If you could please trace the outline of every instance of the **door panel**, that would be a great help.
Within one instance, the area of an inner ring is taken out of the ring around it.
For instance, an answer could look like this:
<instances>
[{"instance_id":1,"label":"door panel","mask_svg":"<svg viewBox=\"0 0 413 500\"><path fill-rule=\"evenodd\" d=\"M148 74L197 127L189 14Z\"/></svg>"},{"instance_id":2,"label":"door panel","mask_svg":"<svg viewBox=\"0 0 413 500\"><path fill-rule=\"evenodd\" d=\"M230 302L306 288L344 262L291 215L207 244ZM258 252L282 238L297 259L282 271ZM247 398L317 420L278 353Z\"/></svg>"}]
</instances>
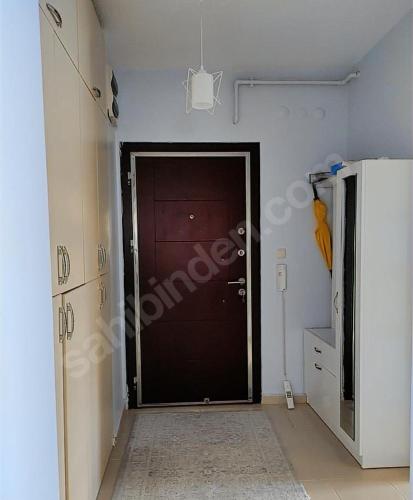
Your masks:
<instances>
[{"instance_id":1,"label":"door panel","mask_svg":"<svg viewBox=\"0 0 413 500\"><path fill-rule=\"evenodd\" d=\"M77 18L77 0L40 0L40 4L42 9L56 33L69 55L75 66L78 67L78 41ZM59 22L59 15L61 19L61 26Z\"/></svg>"},{"instance_id":2,"label":"door panel","mask_svg":"<svg viewBox=\"0 0 413 500\"><path fill-rule=\"evenodd\" d=\"M105 50L103 33L99 23L92 0L78 0L78 28L79 50L79 71L90 91L94 96L102 110L106 115L106 78L105 55Z\"/></svg>"},{"instance_id":3,"label":"door panel","mask_svg":"<svg viewBox=\"0 0 413 500\"><path fill-rule=\"evenodd\" d=\"M226 237L228 232L228 215L225 201L155 201L155 208L156 241L202 241L215 240L221 238Z\"/></svg>"},{"instance_id":4,"label":"door panel","mask_svg":"<svg viewBox=\"0 0 413 500\"><path fill-rule=\"evenodd\" d=\"M88 500L92 498L91 491L90 464L92 459L91 438L91 421L90 417L91 401L91 366L87 356L86 346L94 326L96 304L95 283L91 282L64 295L64 305L67 316L67 333L65 345L65 404L66 426L66 444L67 500Z\"/></svg>"},{"instance_id":5,"label":"door panel","mask_svg":"<svg viewBox=\"0 0 413 500\"><path fill-rule=\"evenodd\" d=\"M151 404L214 401L248 401L248 345L246 296L239 293L246 290L248 284L227 283L242 278L247 280L247 256L245 252L245 158L138 158L136 164L136 177L139 250L139 288L140 292L142 404Z\"/></svg>"},{"instance_id":6,"label":"door panel","mask_svg":"<svg viewBox=\"0 0 413 500\"><path fill-rule=\"evenodd\" d=\"M84 280L82 217L82 191L80 157L79 76L63 47L43 14L40 15L41 29L43 80L48 186L53 296L83 284ZM65 248L66 258L57 250Z\"/></svg>"},{"instance_id":7,"label":"door panel","mask_svg":"<svg viewBox=\"0 0 413 500\"><path fill-rule=\"evenodd\" d=\"M84 254L85 278L86 283L98 277L99 269L98 248L99 242L98 219L98 186L97 163L97 122L99 110L96 108L94 100L85 86L81 83L80 88L80 96L81 108L80 117L81 139L81 154L83 205Z\"/></svg>"},{"instance_id":8,"label":"door panel","mask_svg":"<svg viewBox=\"0 0 413 500\"><path fill-rule=\"evenodd\" d=\"M91 371L90 419L93 424L91 428L91 448L92 452L91 469L91 478L92 498L96 498L104 473L112 446L112 433L113 429L112 410L112 348L110 328L110 299L108 274L94 282L95 306L94 334Z\"/></svg>"},{"instance_id":9,"label":"door panel","mask_svg":"<svg viewBox=\"0 0 413 500\"><path fill-rule=\"evenodd\" d=\"M99 240L100 248L99 271L100 275L106 274L109 270L110 254L110 250L109 246L110 240L110 208L109 191L111 156L111 142L109 125L105 117L99 111L98 116L98 129L99 133L98 138L97 152L98 170L98 196Z\"/></svg>"},{"instance_id":10,"label":"door panel","mask_svg":"<svg viewBox=\"0 0 413 500\"><path fill-rule=\"evenodd\" d=\"M229 272L228 266L224 265L228 258L230 258L234 251L234 244L228 239L223 239L218 246L211 242L203 242L195 244L192 242L157 242L155 254L156 268L156 277L161 280L170 278L175 271L195 272L199 277L204 277L205 281L228 281ZM211 255L216 256L216 259L211 258ZM215 252L220 251L219 257Z\"/></svg>"},{"instance_id":11,"label":"door panel","mask_svg":"<svg viewBox=\"0 0 413 500\"><path fill-rule=\"evenodd\" d=\"M222 200L227 198L226 178L223 180L223 169L228 163L228 159L216 159L213 166L209 158L198 158L196 162L191 158L166 158L155 168L155 200Z\"/></svg>"},{"instance_id":12,"label":"door panel","mask_svg":"<svg viewBox=\"0 0 413 500\"><path fill-rule=\"evenodd\" d=\"M65 330L64 313L62 295L53 297L53 312L54 334L54 351L55 373L56 395L57 432L58 434L58 451L59 473L59 484L60 500L65 500L65 435L64 402L64 373L63 352Z\"/></svg>"}]
</instances>

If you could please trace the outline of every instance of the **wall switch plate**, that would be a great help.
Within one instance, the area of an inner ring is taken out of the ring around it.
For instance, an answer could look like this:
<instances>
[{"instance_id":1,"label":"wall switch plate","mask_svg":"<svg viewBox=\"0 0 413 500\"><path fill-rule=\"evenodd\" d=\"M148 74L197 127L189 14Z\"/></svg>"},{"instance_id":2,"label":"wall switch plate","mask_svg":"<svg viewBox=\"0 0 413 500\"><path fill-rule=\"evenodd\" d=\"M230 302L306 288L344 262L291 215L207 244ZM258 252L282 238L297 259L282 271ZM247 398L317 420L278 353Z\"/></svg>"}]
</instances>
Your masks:
<instances>
[{"instance_id":1,"label":"wall switch plate","mask_svg":"<svg viewBox=\"0 0 413 500\"><path fill-rule=\"evenodd\" d=\"M278 248L276 251L276 258L279 259L285 259L286 257L286 248Z\"/></svg>"}]
</instances>

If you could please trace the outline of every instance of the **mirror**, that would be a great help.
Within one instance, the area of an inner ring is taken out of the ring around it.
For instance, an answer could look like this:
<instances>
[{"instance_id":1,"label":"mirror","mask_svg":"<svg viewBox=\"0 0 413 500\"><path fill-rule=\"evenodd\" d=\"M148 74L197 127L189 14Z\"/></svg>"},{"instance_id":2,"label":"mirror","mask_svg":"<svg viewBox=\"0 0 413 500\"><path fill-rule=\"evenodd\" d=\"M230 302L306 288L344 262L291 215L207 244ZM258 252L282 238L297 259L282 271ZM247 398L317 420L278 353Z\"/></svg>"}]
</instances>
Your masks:
<instances>
[{"instance_id":1,"label":"mirror","mask_svg":"<svg viewBox=\"0 0 413 500\"><path fill-rule=\"evenodd\" d=\"M340 413L340 426L354 441L355 437L355 295L356 273L356 225L357 203L357 179L356 174L343 179L344 185L343 236L343 295L342 340L341 353L342 357L341 362L341 390Z\"/></svg>"}]
</instances>

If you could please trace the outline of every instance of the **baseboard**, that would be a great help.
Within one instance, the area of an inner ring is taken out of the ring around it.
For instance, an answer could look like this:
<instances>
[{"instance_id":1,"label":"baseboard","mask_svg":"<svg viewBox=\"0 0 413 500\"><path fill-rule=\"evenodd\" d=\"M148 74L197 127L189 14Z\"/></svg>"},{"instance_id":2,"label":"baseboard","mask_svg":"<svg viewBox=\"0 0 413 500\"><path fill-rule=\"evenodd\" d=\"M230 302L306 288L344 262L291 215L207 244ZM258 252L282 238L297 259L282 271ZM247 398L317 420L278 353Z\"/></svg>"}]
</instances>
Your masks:
<instances>
[{"instance_id":1,"label":"baseboard","mask_svg":"<svg viewBox=\"0 0 413 500\"><path fill-rule=\"evenodd\" d=\"M125 399L122 406L118 411L118 415L114 418L113 433L113 438L115 441L117 437L123 420L125 416L127 409L127 400Z\"/></svg>"},{"instance_id":2,"label":"baseboard","mask_svg":"<svg viewBox=\"0 0 413 500\"><path fill-rule=\"evenodd\" d=\"M262 397L262 404L265 405L280 405L285 403L286 399L284 394L263 394ZM307 398L306 394L295 394L294 397L294 402L297 404L304 404L307 402Z\"/></svg>"}]
</instances>

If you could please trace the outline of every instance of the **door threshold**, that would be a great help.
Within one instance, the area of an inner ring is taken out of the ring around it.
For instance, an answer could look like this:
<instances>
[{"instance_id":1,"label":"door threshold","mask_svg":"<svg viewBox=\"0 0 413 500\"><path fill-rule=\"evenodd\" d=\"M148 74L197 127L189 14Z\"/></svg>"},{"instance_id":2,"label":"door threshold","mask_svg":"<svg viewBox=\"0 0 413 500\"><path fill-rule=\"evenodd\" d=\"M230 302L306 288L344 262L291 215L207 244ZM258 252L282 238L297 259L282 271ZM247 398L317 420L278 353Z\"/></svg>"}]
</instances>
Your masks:
<instances>
[{"instance_id":1,"label":"door threshold","mask_svg":"<svg viewBox=\"0 0 413 500\"><path fill-rule=\"evenodd\" d=\"M254 400L250 399L244 400L238 400L216 401L212 401L206 402L202 401L196 402L187 402L165 403L139 404L137 406L137 408L148 408L171 407L196 406L201 406L205 407L217 405L221 405L252 404Z\"/></svg>"}]
</instances>

